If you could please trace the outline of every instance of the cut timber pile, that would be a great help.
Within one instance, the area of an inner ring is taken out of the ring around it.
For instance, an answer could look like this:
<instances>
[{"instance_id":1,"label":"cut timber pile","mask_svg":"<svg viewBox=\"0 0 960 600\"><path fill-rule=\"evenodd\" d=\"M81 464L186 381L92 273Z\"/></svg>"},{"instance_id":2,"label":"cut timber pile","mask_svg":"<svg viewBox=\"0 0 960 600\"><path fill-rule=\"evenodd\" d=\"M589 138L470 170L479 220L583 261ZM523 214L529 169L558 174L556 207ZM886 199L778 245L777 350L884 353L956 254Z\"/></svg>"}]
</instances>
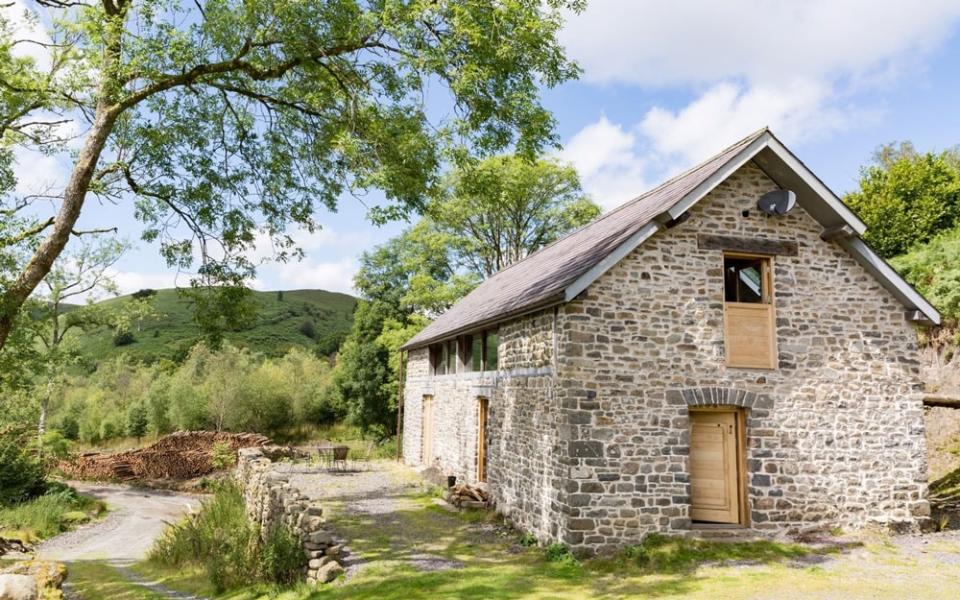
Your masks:
<instances>
[{"instance_id":1,"label":"cut timber pile","mask_svg":"<svg viewBox=\"0 0 960 600\"><path fill-rule=\"evenodd\" d=\"M69 477L78 479L105 480L158 479L190 479L211 473L214 469L211 463L211 450L216 443L226 444L235 451L241 448L266 445L270 439L260 434L197 431L193 432L178 432L162 437L148 447L116 453L91 452L82 454L70 460L63 461L57 466Z\"/></svg>"},{"instance_id":2,"label":"cut timber pile","mask_svg":"<svg viewBox=\"0 0 960 600\"><path fill-rule=\"evenodd\" d=\"M443 498L451 505L461 508L488 508L490 501L490 496L486 491L480 488L463 484L453 486L446 491Z\"/></svg>"}]
</instances>

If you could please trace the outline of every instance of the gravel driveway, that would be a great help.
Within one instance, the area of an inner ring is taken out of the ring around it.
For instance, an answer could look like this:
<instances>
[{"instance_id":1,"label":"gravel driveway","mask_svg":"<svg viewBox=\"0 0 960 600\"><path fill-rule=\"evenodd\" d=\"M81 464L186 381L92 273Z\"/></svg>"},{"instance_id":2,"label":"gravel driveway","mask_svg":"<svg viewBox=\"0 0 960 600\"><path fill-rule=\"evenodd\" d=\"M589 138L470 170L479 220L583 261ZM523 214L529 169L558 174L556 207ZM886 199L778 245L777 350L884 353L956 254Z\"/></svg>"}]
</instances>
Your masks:
<instances>
[{"instance_id":1,"label":"gravel driveway","mask_svg":"<svg viewBox=\"0 0 960 600\"><path fill-rule=\"evenodd\" d=\"M199 496L164 491L135 488L123 485L71 482L70 485L83 494L95 497L107 503L110 512L106 518L48 540L35 548L36 557L66 562L77 560L105 560L115 563L130 563L144 558L153 542L158 538L167 524L178 520L184 515L200 506Z\"/></svg>"}]
</instances>

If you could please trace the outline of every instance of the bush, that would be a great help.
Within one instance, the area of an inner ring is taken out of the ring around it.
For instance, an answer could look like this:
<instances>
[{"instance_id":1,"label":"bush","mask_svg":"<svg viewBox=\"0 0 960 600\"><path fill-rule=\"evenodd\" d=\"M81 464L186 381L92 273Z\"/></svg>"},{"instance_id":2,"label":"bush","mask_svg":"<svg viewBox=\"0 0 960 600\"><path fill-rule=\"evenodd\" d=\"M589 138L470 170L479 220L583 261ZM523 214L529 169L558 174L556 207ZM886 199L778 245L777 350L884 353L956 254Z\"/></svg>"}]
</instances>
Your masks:
<instances>
[{"instance_id":1,"label":"bush","mask_svg":"<svg viewBox=\"0 0 960 600\"><path fill-rule=\"evenodd\" d=\"M112 341L115 347L120 347L132 344L136 342L136 340L132 332L126 331L120 331L115 334Z\"/></svg>"},{"instance_id":2,"label":"bush","mask_svg":"<svg viewBox=\"0 0 960 600\"><path fill-rule=\"evenodd\" d=\"M27 451L29 444L24 443L23 435L18 432L0 432L0 506L17 504L43 494L46 489L46 484L42 466L38 460Z\"/></svg>"},{"instance_id":3,"label":"bush","mask_svg":"<svg viewBox=\"0 0 960 600\"><path fill-rule=\"evenodd\" d=\"M25 542L54 536L103 512L105 508L102 502L77 494L75 490L63 484L51 483L46 493L33 499L5 509L0 510L0 527L19 531Z\"/></svg>"},{"instance_id":4,"label":"bush","mask_svg":"<svg viewBox=\"0 0 960 600\"><path fill-rule=\"evenodd\" d=\"M296 580L303 565L303 552L294 533L284 528L276 529L265 542L260 540L259 533L246 517L242 491L235 482L218 484L212 497L197 514L168 528L149 552L149 560L160 565L177 568L195 567L203 570L218 593L258 583L291 583Z\"/></svg>"},{"instance_id":5,"label":"bush","mask_svg":"<svg viewBox=\"0 0 960 600\"><path fill-rule=\"evenodd\" d=\"M560 543L553 543L545 547L544 552L546 559L551 562L568 563L572 564L577 562L567 546Z\"/></svg>"},{"instance_id":6,"label":"bush","mask_svg":"<svg viewBox=\"0 0 960 600\"><path fill-rule=\"evenodd\" d=\"M224 442L215 442L211 449L211 464L215 470L221 470L231 467L236 464L236 453L230 445Z\"/></svg>"},{"instance_id":7,"label":"bush","mask_svg":"<svg viewBox=\"0 0 960 600\"><path fill-rule=\"evenodd\" d=\"M313 340L316 336L316 330L314 322L311 320L306 320L298 327L298 331L305 336Z\"/></svg>"}]
</instances>

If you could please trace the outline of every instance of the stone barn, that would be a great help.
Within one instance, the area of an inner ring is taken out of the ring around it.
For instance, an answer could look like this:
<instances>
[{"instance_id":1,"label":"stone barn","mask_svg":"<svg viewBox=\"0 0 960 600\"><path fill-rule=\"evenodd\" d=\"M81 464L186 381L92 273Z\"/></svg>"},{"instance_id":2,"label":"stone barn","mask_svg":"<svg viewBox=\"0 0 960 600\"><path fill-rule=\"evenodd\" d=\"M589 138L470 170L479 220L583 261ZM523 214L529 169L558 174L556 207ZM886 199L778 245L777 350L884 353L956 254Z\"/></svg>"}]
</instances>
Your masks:
<instances>
[{"instance_id":1,"label":"stone barn","mask_svg":"<svg viewBox=\"0 0 960 600\"><path fill-rule=\"evenodd\" d=\"M565 237L495 274L408 342L402 412L402 450L407 464L433 466L461 481L486 486L500 512L544 541L560 541L586 553L639 542L649 532L676 533L699 529L736 528L759 534L788 534L816 527L860 527L871 522L907 527L927 515L925 446L916 323L939 323L940 314L861 239L866 225L766 128Z\"/></svg>"}]
</instances>

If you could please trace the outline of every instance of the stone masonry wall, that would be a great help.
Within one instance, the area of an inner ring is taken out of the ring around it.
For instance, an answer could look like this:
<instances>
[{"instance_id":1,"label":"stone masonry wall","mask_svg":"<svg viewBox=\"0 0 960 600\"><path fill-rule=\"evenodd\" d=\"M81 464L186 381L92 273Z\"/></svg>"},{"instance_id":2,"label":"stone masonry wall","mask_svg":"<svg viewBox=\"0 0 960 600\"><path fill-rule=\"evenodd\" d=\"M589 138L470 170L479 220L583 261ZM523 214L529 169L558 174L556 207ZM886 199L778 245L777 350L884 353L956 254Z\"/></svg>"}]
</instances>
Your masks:
<instances>
[{"instance_id":1,"label":"stone masonry wall","mask_svg":"<svg viewBox=\"0 0 960 600\"><path fill-rule=\"evenodd\" d=\"M558 332L557 402L562 407L567 466L558 500L566 517L560 537L577 549L592 551L639 541L648 532L684 530L689 527L689 405L730 404L746 407L749 518L754 529L780 534L822 524L859 527L869 522L912 522L928 513L922 407L915 331L905 320L903 307L841 248L818 238L822 228L798 206L786 216L768 217L755 210L756 198L777 186L750 162L691 209L688 221L656 234L599 279L577 299L563 307ZM727 368L724 360L722 251L698 249L697 233L797 241L800 256L774 258L774 287L779 364L775 370Z\"/></svg>"},{"instance_id":2,"label":"stone masonry wall","mask_svg":"<svg viewBox=\"0 0 960 600\"><path fill-rule=\"evenodd\" d=\"M288 475L277 471L273 467L273 463L262 448L239 449L235 480L242 486L248 518L260 529L261 538L265 540L277 527L286 526L298 536L304 549L304 568L307 584L331 582L343 570L339 562L342 547L336 543L324 520L322 507L317 502L312 502L288 482Z\"/></svg>"},{"instance_id":3,"label":"stone masonry wall","mask_svg":"<svg viewBox=\"0 0 960 600\"><path fill-rule=\"evenodd\" d=\"M463 373L455 375L430 376L427 348L410 351L405 389L403 453L406 464L436 466L445 474L456 475L459 481L476 483L478 398L488 399L487 477L489 489L498 510L520 526L544 539L555 539L560 533L556 501L559 479L564 473L557 439L558 415L554 390L553 364L554 352L554 310L549 310L502 324L499 329L499 370L495 373ZM422 455L422 399L426 394L434 397L434 461L425 461Z\"/></svg>"}]
</instances>

